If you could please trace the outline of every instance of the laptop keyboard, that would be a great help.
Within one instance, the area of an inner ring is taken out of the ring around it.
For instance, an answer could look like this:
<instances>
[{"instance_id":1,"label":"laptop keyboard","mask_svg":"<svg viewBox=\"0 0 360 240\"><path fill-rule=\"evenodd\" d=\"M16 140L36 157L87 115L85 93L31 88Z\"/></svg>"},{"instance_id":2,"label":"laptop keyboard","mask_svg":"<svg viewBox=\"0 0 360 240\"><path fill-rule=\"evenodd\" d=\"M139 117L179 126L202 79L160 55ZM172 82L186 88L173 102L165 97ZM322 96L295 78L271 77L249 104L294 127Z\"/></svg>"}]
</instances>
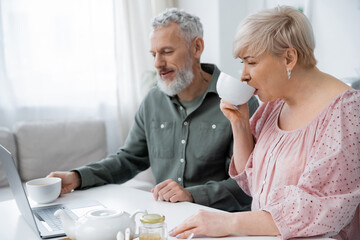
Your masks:
<instances>
[{"instance_id":1,"label":"laptop keyboard","mask_svg":"<svg viewBox=\"0 0 360 240\"><path fill-rule=\"evenodd\" d=\"M51 230L54 231L62 230L63 229L62 224L60 218L57 217L53 214L59 209L58 205L57 207L51 208L50 207L44 208L40 208L33 210L36 216L44 225L47 229L47 224L50 227L49 232L51 228ZM69 215L71 217L75 220L78 218L72 211L66 208L62 207L61 209L65 210ZM44 222L46 223L45 225Z\"/></svg>"}]
</instances>

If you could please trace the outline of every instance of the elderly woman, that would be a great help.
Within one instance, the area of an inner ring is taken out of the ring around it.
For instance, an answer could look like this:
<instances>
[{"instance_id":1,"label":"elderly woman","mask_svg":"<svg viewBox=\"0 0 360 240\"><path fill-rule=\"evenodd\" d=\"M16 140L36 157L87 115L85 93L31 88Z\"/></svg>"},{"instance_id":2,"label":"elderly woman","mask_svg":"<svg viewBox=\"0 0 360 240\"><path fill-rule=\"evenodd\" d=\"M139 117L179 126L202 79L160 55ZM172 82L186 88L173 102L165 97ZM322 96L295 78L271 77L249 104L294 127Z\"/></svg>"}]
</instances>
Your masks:
<instances>
[{"instance_id":1,"label":"elderly woman","mask_svg":"<svg viewBox=\"0 0 360 240\"><path fill-rule=\"evenodd\" d=\"M246 104L236 107L222 99L220 106L224 114L231 122L234 138L234 153L229 172L243 190L253 197L252 212L225 213L200 211L172 230L171 235L185 239L189 234L215 236L224 236L232 234L259 235L277 235L284 239L299 237L321 236L339 239L357 239L360 235L360 217L359 213L360 189L360 93L337 79L319 70L316 66L316 61L313 54L315 45L311 25L302 13L289 7L280 7L262 11L245 19L237 32L234 43L234 55L242 60L244 64L241 79L256 89L255 94L264 102L249 122L248 108Z\"/></svg>"}]
</instances>

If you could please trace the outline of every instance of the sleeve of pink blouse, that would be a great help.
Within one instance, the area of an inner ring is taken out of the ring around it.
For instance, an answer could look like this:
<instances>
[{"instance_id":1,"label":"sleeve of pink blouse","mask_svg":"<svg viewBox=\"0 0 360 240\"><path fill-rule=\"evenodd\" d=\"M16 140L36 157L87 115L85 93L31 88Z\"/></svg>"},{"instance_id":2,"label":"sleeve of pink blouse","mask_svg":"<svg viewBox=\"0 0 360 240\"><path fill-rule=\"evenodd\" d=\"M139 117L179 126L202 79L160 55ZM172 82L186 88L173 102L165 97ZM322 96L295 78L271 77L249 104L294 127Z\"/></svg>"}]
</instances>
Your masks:
<instances>
[{"instance_id":1,"label":"sleeve of pink blouse","mask_svg":"<svg viewBox=\"0 0 360 240\"><path fill-rule=\"evenodd\" d=\"M263 210L270 212L280 232L283 239L301 236L311 236L320 235L331 236L335 235L352 221L360 202L360 131L359 127L360 121L360 92L353 93L334 104L334 107L328 111L325 120L318 127L318 132L315 139L303 173L299 180L298 185L281 187L269 194L268 204Z\"/></svg>"},{"instance_id":2,"label":"sleeve of pink blouse","mask_svg":"<svg viewBox=\"0 0 360 240\"><path fill-rule=\"evenodd\" d=\"M229 176L233 178L238 184L241 189L247 194L251 197L252 177L252 161L253 155L251 154L248 159L247 163L243 172L239 173L237 171L234 164L234 158L233 156L229 167ZM252 133L256 142L260 132L263 127L267 117L271 112L275 103L262 103L250 120L250 125Z\"/></svg>"}]
</instances>

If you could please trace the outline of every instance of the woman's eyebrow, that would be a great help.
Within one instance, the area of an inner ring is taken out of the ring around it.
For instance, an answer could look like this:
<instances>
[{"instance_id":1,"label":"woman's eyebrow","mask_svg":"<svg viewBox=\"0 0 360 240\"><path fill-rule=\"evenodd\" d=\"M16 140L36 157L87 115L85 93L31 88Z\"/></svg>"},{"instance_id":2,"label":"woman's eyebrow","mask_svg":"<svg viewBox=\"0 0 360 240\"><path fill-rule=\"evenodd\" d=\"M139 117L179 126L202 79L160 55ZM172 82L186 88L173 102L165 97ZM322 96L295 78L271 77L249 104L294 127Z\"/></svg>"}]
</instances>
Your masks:
<instances>
[{"instance_id":1,"label":"woman's eyebrow","mask_svg":"<svg viewBox=\"0 0 360 240\"><path fill-rule=\"evenodd\" d=\"M245 60L249 58L256 58L252 56L247 56L243 58Z\"/></svg>"}]
</instances>

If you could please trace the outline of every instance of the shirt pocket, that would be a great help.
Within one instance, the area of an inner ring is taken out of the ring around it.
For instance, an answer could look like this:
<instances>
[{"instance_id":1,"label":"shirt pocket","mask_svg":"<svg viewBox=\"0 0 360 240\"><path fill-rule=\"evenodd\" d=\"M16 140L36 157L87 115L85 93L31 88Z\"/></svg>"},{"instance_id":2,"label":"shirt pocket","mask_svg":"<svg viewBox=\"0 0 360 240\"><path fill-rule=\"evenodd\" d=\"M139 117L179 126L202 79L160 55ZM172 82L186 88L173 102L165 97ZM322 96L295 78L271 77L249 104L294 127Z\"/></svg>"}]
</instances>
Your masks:
<instances>
[{"instance_id":1,"label":"shirt pocket","mask_svg":"<svg viewBox=\"0 0 360 240\"><path fill-rule=\"evenodd\" d=\"M225 123L219 122L201 122L198 128L199 133L194 136L193 142L196 147L194 154L195 158L201 161L206 162L212 164L224 163L229 149L232 138L231 129L230 125Z\"/></svg>"},{"instance_id":2,"label":"shirt pocket","mask_svg":"<svg viewBox=\"0 0 360 240\"><path fill-rule=\"evenodd\" d=\"M151 155L156 158L160 158L165 159L172 158L174 155L174 140L175 134L174 123L172 122L168 122L152 121L151 124L150 136L150 140L149 144Z\"/></svg>"}]
</instances>

